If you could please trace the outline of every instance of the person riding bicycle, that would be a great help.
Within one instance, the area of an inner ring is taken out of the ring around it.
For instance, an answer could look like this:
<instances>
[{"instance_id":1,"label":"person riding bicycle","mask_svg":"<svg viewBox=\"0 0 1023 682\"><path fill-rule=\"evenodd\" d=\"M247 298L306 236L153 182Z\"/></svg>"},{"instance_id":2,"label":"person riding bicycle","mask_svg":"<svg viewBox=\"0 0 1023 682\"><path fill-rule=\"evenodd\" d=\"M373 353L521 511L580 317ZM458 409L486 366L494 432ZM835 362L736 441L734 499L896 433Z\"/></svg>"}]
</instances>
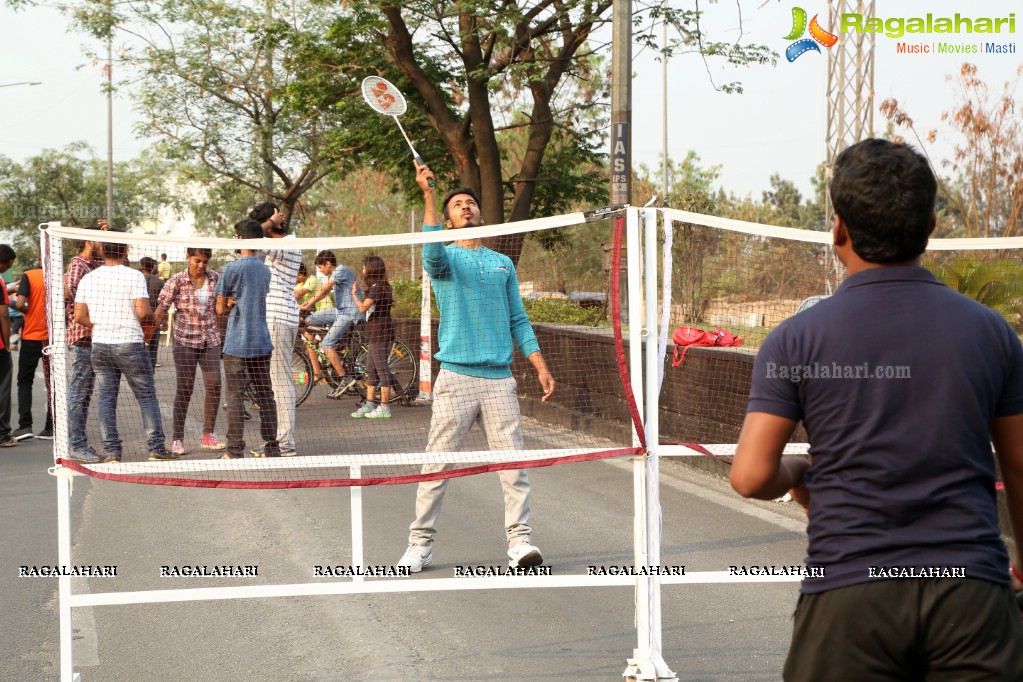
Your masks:
<instances>
[{"instance_id":1,"label":"person riding bicycle","mask_svg":"<svg viewBox=\"0 0 1023 682\"><path fill-rule=\"evenodd\" d=\"M308 311L312 310L318 301L325 297L333 290L335 305L334 309L313 313L306 318L306 325L330 327L326 335L321 341L321 345L341 381L335 390L330 393L328 397L339 400L355 381L355 377L347 377L340 352L342 337L357 323L366 318L359 310L353 298L353 292L362 299L362 293L355 274L343 264L339 264L333 251L325 250L316 255L314 262L318 270L327 280L318 293L301 306L301 310ZM321 369L318 362L314 359L314 372L319 375Z\"/></svg>"}]
</instances>

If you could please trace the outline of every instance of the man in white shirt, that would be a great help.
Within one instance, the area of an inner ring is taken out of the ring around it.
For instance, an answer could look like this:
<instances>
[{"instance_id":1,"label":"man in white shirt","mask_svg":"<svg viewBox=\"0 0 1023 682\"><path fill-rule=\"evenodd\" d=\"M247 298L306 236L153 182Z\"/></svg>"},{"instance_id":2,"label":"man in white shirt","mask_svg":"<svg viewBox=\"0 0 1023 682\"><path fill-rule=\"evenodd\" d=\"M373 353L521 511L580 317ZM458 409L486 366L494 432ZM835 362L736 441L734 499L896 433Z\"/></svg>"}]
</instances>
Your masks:
<instances>
[{"instance_id":1,"label":"man in white shirt","mask_svg":"<svg viewBox=\"0 0 1023 682\"><path fill-rule=\"evenodd\" d=\"M291 361L299 324L299 308L293 294L301 261L301 250L268 249L265 262L271 273L269 292L266 301L266 317L273 347L270 368L271 385L277 408L278 440L282 457L296 455L295 431L295 389L292 373ZM264 202L250 211L250 217L260 223L265 237L275 239L288 237L284 216L272 202ZM262 454L257 447L252 454Z\"/></svg>"},{"instance_id":2,"label":"man in white shirt","mask_svg":"<svg viewBox=\"0 0 1023 682\"><path fill-rule=\"evenodd\" d=\"M127 267L127 244L103 243L102 248L105 264L82 277L75 298L75 321L92 331L92 358L97 393L100 428L106 462L120 462L122 455L122 443L118 432L116 409L121 375L125 377L140 407L146 433L149 459L153 461L178 459L176 455L166 450L161 416L153 379L153 370L146 348L142 322L151 322L152 312L145 277L141 272Z\"/></svg>"}]
</instances>

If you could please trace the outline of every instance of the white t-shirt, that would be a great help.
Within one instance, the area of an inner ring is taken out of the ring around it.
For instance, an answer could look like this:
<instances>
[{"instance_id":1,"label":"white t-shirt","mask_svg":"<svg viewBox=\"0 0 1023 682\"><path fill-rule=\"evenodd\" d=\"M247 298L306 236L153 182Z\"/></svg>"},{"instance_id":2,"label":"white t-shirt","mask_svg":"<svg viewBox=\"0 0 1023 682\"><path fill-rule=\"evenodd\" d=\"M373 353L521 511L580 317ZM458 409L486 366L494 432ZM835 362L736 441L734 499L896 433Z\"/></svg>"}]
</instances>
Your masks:
<instances>
[{"instance_id":1,"label":"white t-shirt","mask_svg":"<svg viewBox=\"0 0 1023 682\"><path fill-rule=\"evenodd\" d=\"M83 277L76 293L75 303L87 304L90 318L93 324L92 343L111 344L144 343L144 336L135 311L134 301L139 298L149 300L148 290L145 277L141 272L123 265L109 266L105 265L97 268Z\"/></svg>"}]
</instances>

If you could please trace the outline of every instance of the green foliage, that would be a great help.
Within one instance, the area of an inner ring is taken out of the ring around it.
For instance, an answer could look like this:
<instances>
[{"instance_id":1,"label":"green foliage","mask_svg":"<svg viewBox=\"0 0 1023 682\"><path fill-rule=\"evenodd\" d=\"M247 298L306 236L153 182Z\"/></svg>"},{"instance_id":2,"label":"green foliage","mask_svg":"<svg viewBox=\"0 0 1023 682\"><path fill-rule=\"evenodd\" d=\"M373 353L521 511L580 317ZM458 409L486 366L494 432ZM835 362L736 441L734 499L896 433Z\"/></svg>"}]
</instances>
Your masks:
<instances>
[{"instance_id":1,"label":"green foliage","mask_svg":"<svg viewBox=\"0 0 1023 682\"><path fill-rule=\"evenodd\" d=\"M1018 324L1020 311L1023 304L1023 263L1016 259L1000 258L986 260L972 253L950 255L940 260L933 269L937 278L951 288L997 311L1013 324Z\"/></svg>"},{"instance_id":2,"label":"green foliage","mask_svg":"<svg viewBox=\"0 0 1023 682\"><path fill-rule=\"evenodd\" d=\"M394 299L392 310L392 318L410 318L415 319L420 317L421 309L422 289L420 280L390 280ZM431 301L431 315L434 319L440 317L435 301Z\"/></svg>"},{"instance_id":3,"label":"green foliage","mask_svg":"<svg viewBox=\"0 0 1023 682\"><path fill-rule=\"evenodd\" d=\"M93 226L99 218L107 217L106 194L107 183L106 162L97 158L92 150L83 143L74 143L61 150L46 150L21 164L0 156L0 227L12 233L12 245L19 254L19 262L28 263L34 261L39 245L38 224L46 222L58 222L72 226ZM134 160L114 164L114 178L113 227L123 230L154 229L162 211L179 208L179 200L167 180L168 164L147 153Z\"/></svg>"},{"instance_id":4,"label":"green foliage","mask_svg":"<svg viewBox=\"0 0 1023 682\"><path fill-rule=\"evenodd\" d=\"M573 302L558 300L539 300L535 301L523 301L523 305L530 320L535 323L547 323L572 324L594 326L604 317L604 310L600 308L584 308Z\"/></svg>"}]
</instances>

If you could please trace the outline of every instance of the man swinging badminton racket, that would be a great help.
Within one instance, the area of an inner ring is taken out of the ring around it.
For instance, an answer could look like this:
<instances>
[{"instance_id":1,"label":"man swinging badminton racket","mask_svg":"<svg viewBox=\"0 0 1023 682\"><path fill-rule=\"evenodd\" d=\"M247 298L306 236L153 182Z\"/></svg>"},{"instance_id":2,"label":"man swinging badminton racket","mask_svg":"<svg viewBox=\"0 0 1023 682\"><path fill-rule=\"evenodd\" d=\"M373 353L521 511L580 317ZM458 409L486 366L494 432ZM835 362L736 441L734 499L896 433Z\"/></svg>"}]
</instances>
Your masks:
<instances>
[{"instance_id":1,"label":"man swinging badminton racket","mask_svg":"<svg viewBox=\"0 0 1023 682\"><path fill-rule=\"evenodd\" d=\"M925 158L906 145L871 138L846 149L836 160L830 191L836 214L833 230L835 251L849 270L836 294L786 321L767 337L756 358L748 408L731 474L732 486L743 496L770 500L792 488L808 507L808 565L824 575L803 579L784 677L787 681L937 680L1023 680L1023 622L1010 585L1020 573L1010 563L999 532L992 441L1004 481L1018 551L1023 537L1023 346L1000 314L942 285L919 261L935 224L936 180ZM811 462L780 456L799 420L809 435Z\"/></svg>"},{"instance_id":2,"label":"man swinging badminton racket","mask_svg":"<svg viewBox=\"0 0 1023 682\"><path fill-rule=\"evenodd\" d=\"M439 349L436 355L442 366L433 387L433 408L427 451L458 451L472 424L479 419L491 450L518 450L523 448L516 383L510 371L514 344L536 369L545 402L552 396L556 384L547 367L521 301L515 269L509 257L483 247L480 239L455 240L450 246L434 243L423 246L423 267L430 276L440 312ZM531 529L528 524L530 484L525 469L499 471L505 502L505 527L510 567L539 566L543 560L540 550L531 544ZM417 490L416 517L410 527L409 546L397 565L416 573L432 562L432 548L447 479L421 482ZM424 231L473 227L483 224L478 197L473 189L464 187L449 192L442 201L443 225L436 209L433 175L427 166L417 163L417 182L424 195ZM452 465L426 464L422 473L433 473L448 469Z\"/></svg>"}]
</instances>

